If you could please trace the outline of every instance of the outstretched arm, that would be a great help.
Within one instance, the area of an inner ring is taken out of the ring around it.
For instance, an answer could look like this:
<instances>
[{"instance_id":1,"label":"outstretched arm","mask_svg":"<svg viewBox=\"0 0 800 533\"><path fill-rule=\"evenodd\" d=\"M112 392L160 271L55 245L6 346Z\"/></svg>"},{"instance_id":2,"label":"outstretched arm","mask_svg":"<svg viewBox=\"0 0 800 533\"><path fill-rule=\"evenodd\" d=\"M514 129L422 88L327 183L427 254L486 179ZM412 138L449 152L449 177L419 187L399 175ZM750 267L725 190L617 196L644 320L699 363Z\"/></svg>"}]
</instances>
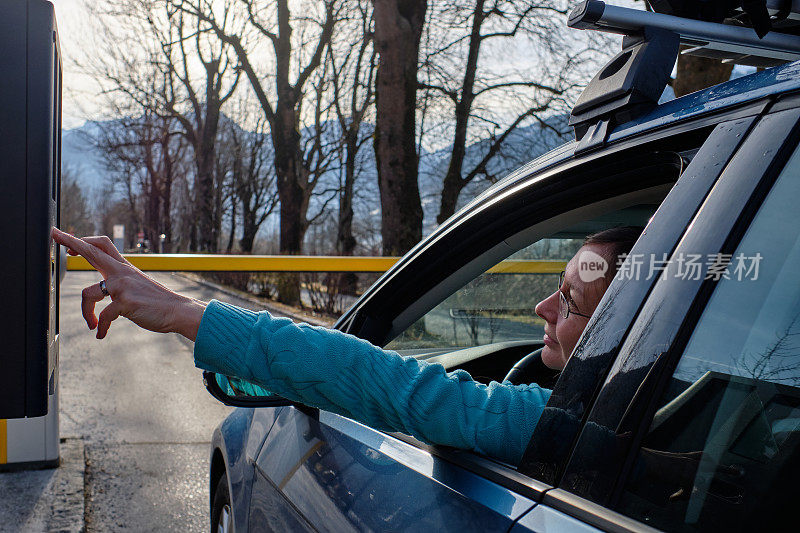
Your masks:
<instances>
[{"instance_id":1,"label":"outstretched arm","mask_svg":"<svg viewBox=\"0 0 800 533\"><path fill-rule=\"evenodd\" d=\"M212 300L205 311L195 345L195 364L200 368L250 381L288 399L350 417L377 429L403 432L429 443L473 450L515 464L519 463L551 391L532 385L514 386L496 383L486 385L476 382L464 371L447 372L440 364L430 364L379 348L361 339L335 330L295 323L285 318L276 318L265 312L257 313Z\"/></svg>"},{"instance_id":2,"label":"outstretched arm","mask_svg":"<svg viewBox=\"0 0 800 533\"><path fill-rule=\"evenodd\" d=\"M54 229L53 238L73 253L82 255L102 274L112 301L96 318L94 306L106 296L97 284L85 288L82 295L83 315L90 329L98 328L97 337L104 338L113 319L123 316L150 331L179 333L195 341L195 364L201 368L252 382L288 399L344 415L379 429L407 433L429 443L473 450L515 464L519 462L551 392L535 385L517 386L495 383L484 385L475 381L464 371L446 372L443 366L424 362L376 347L361 339L335 330L294 323L289 319L275 318L266 312L256 313L216 301L206 304L180 295L159 284L126 261L106 236L80 239Z\"/></svg>"}]
</instances>

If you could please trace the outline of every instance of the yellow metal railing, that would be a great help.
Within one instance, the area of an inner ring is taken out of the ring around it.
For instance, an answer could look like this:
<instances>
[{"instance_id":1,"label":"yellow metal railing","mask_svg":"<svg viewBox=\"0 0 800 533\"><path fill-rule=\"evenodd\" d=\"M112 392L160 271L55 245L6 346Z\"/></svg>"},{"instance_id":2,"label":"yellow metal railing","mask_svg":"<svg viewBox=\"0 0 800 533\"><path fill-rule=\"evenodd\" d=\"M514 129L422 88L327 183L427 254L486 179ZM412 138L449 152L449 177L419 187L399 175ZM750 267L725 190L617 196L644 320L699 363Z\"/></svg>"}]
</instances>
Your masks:
<instances>
[{"instance_id":1,"label":"yellow metal railing","mask_svg":"<svg viewBox=\"0 0 800 533\"><path fill-rule=\"evenodd\" d=\"M0 464L5 464L8 462L7 459L7 420L4 419L0 419Z\"/></svg>"},{"instance_id":2,"label":"yellow metal railing","mask_svg":"<svg viewBox=\"0 0 800 533\"><path fill-rule=\"evenodd\" d=\"M145 271L237 271L294 272L385 272L400 259L391 257L320 256L228 255L200 254L126 254L124 257L135 266ZM94 270L83 257L72 256L67 259L67 270Z\"/></svg>"},{"instance_id":3,"label":"yellow metal railing","mask_svg":"<svg viewBox=\"0 0 800 533\"><path fill-rule=\"evenodd\" d=\"M126 254L125 258L142 271L187 271L191 272L206 271L296 272L385 272L400 259L395 257L322 256L222 255L202 254ZM527 274L556 274L565 268L566 262L549 260L505 260L490 269L490 273ZM71 256L67 258L67 269L73 271L94 270L83 257Z\"/></svg>"}]
</instances>

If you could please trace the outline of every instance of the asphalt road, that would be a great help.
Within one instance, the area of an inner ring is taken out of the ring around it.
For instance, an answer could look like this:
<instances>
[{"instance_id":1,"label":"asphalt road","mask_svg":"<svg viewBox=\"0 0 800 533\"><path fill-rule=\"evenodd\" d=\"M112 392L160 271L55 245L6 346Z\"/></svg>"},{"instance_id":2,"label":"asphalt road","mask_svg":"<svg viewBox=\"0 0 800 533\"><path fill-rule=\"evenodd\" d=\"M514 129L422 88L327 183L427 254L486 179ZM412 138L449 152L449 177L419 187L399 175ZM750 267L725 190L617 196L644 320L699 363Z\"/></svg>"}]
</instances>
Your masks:
<instances>
[{"instance_id":1,"label":"asphalt road","mask_svg":"<svg viewBox=\"0 0 800 533\"><path fill-rule=\"evenodd\" d=\"M212 429L232 410L211 397L203 386L201 371L193 367L192 344L176 334L155 334L143 331L125 319L115 320L106 339L99 342L87 328L80 314L80 290L100 279L95 272L69 272L62 285L60 359L60 434L67 444L62 444L62 459L67 448L80 462L80 454L71 443L81 444L83 449L84 524L69 524L66 530L107 531L208 531L208 480L209 446ZM37 495L59 490L52 471L0 474L0 530L32 531L52 529L52 509L35 501ZM215 297L252 308L259 307L172 274L155 274L160 282L180 292L205 300Z\"/></svg>"}]
</instances>

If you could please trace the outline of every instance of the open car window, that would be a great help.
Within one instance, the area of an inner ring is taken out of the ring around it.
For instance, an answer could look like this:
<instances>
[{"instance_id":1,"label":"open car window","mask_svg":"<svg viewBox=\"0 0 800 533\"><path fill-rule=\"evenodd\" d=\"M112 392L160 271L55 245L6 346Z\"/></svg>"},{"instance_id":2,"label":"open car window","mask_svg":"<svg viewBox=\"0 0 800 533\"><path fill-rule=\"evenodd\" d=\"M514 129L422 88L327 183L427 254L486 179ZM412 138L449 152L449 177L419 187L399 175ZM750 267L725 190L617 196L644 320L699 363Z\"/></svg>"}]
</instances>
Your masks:
<instances>
[{"instance_id":1,"label":"open car window","mask_svg":"<svg viewBox=\"0 0 800 533\"><path fill-rule=\"evenodd\" d=\"M556 291L560 273L588 235L613 227L624 226L645 226L668 189L664 187L659 190L633 195L626 205L609 202L604 213L582 220L579 215L564 218L563 223L566 227L543 238L539 238L495 264L473 279L465 280L461 286L420 317L384 347L404 354L427 358L444 352L490 345L507 346L524 344L531 350L541 345L544 329L544 321L534 313L536 305Z\"/></svg>"},{"instance_id":2,"label":"open car window","mask_svg":"<svg viewBox=\"0 0 800 533\"><path fill-rule=\"evenodd\" d=\"M581 238L543 238L497 264L456 291L419 319L386 346L390 349L426 353L431 350L447 350L480 346L499 342L518 341L537 341L542 339L544 322L534 312L535 305L554 291L557 284L560 271L581 245Z\"/></svg>"}]
</instances>

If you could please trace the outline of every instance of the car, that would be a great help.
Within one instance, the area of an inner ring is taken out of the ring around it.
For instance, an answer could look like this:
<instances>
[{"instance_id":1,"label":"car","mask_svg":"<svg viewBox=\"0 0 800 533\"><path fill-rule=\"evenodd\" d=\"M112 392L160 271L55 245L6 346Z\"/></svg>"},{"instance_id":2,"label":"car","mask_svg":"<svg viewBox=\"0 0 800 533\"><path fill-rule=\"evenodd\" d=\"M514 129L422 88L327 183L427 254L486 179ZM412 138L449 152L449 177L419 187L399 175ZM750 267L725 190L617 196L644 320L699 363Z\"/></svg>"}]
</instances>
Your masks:
<instances>
[{"instance_id":1,"label":"car","mask_svg":"<svg viewBox=\"0 0 800 533\"><path fill-rule=\"evenodd\" d=\"M212 437L210 477L211 526L216 531L503 531L520 532L779 530L791 527L800 449L800 226L796 221L800 194L800 62L785 63L658 105L641 90L659 96L678 49L675 37L649 27L627 39L625 48L589 86L571 115L578 138L529 163L482 193L402 258L337 321L335 328L404 354L469 372L476 380L539 384L554 389L520 465L511 465L467 451L428 445L404 434L381 432L346 417L233 386L226 376L204 375L211 394L238 408L218 426ZM587 235L609 227L646 226L599 304L563 371L556 376L530 354L542 346L543 322L533 313L536 303L556 291L560 271ZM597 16L598 2L585 2L573 16L573 24L609 25ZM606 79L622 79L610 89ZM661 87L646 88L657 77ZM731 47L740 52L751 42Z\"/></svg>"}]
</instances>

